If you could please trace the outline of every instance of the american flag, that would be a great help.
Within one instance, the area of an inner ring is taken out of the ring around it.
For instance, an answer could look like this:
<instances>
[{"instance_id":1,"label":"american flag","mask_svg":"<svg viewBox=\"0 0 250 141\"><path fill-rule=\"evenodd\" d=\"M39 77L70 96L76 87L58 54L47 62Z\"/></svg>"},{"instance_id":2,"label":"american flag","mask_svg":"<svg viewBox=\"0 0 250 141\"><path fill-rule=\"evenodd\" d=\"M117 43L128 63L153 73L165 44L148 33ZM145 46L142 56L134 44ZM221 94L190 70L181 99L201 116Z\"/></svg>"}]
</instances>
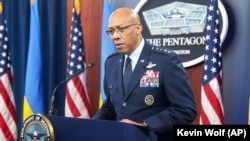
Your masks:
<instances>
[{"instance_id":1,"label":"american flag","mask_svg":"<svg viewBox=\"0 0 250 141\"><path fill-rule=\"evenodd\" d=\"M204 58L204 69L202 82L201 95L201 107L200 120L200 124L206 125L215 124L224 124L224 113L222 101L222 56L220 39L219 24L219 16L218 1L216 0L208 0L207 8L207 14L206 37L206 42Z\"/></svg>"},{"instance_id":2,"label":"american flag","mask_svg":"<svg viewBox=\"0 0 250 141\"><path fill-rule=\"evenodd\" d=\"M78 77L73 77L67 84L66 91L65 112L65 116L71 117L84 118L90 118L90 109L89 98L87 93L86 80L86 71L84 71L84 72L77 76ZM80 16L80 11L79 6L75 6L73 9L72 23L71 27L70 42L70 47L68 55L68 64L67 73L68 77L70 77L75 74L80 70L84 68L86 64L85 59L85 52L84 45L82 28ZM76 3L74 4L78 4L80 3Z\"/></svg>"},{"instance_id":3,"label":"american flag","mask_svg":"<svg viewBox=\"0 0 250 141\"><path fill-rule=\"evenodd\" d=\"M0 15L0 66L0 130L0 139L3 141L16 141L17 139L17 121L16 110L13 92L12 89L12 70L10 58L10 51L8 43L7 31L6 22L3 11L3 5L1 0L0 3L0 10L1 8Z\"/></svg>"}]
</instances>

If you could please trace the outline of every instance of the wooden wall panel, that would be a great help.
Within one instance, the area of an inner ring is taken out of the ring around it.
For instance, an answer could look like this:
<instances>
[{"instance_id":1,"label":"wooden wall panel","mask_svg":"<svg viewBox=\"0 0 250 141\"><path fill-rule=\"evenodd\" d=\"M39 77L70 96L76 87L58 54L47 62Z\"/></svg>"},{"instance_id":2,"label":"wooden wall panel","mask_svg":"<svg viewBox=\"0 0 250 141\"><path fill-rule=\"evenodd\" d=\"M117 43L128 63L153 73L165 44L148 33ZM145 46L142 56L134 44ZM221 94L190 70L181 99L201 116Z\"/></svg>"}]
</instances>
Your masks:
<instances>
[{"instance_id":1,"label":"wooden wall panel","mask_svg":"<svg viewBox=\"0 0 250 141\"><path fill-rule=\"evenodd\" d=\"M197 112L198 114L194 122L192 123L195 124L199 124L199 119L201 103L200 100L201 102L201 87L202 79L203 67L203 63L199 63L201 64L198 64L194 66L187 68L186 68L189 79L191 84L192 90L193 90L196 103L197 107Z\"/></svg>"}]
</instances>

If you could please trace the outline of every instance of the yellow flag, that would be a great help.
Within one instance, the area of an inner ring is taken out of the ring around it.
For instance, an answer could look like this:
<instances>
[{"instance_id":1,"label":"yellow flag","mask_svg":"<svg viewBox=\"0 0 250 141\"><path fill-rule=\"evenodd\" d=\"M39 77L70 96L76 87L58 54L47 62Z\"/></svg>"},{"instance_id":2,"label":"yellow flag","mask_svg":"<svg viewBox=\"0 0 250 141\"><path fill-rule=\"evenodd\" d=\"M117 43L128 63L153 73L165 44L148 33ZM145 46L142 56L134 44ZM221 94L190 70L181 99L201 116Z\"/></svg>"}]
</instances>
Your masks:
<instances>
[{"instance_id":1,"label":"yellow flag","mask_svg":"<svg viewBox=\"0 0 250 141\"><path fill-rule=\"evenodd\" d=\"M250 98L249 98L248 111L248 125L250 125Z\"/></svg>"}]
</instances>

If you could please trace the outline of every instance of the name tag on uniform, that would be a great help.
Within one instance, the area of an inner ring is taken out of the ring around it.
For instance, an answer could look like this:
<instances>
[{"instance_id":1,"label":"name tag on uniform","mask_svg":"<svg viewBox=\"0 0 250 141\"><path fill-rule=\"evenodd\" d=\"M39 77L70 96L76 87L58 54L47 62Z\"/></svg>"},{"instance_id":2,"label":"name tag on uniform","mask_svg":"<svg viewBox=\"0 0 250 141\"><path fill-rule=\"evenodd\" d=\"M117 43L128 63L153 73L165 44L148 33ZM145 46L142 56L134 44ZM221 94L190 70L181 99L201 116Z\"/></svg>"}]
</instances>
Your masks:
<instances>
[{"instance_id":1,"label":"name tag on uniform","mask_svg":"<svg viewBox=\"0 0 250 141\"><path fill-rule=\"evenodd\" d=\"M142 78L140 80L140 87L159 87L159 73L160 73L159 71L147 70L144 74Z\"/></svg>"}]
</instances>

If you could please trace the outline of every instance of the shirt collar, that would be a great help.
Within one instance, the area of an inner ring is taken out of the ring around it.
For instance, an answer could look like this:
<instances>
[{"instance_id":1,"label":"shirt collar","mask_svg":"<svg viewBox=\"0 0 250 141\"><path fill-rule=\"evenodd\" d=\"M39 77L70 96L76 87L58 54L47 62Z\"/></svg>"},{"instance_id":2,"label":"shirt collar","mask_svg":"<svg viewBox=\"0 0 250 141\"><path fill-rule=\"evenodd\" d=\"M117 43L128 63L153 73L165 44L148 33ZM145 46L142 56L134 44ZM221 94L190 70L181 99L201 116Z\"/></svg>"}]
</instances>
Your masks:
<instances>
[{"instance_id":1,"label":"shirt collar","mask_svg":"<svg viewBox=\"0 0 250 141\"><path fill-rule=\"evenodd\" d=\"M139 45L136 49L129 57L131 58L132 64L136 64L139 58L142 51L143 47L145 43L145 42L143 38ZM126 54L126 56L125 59L127 56Z\"/></svg>"}]
</instances>

